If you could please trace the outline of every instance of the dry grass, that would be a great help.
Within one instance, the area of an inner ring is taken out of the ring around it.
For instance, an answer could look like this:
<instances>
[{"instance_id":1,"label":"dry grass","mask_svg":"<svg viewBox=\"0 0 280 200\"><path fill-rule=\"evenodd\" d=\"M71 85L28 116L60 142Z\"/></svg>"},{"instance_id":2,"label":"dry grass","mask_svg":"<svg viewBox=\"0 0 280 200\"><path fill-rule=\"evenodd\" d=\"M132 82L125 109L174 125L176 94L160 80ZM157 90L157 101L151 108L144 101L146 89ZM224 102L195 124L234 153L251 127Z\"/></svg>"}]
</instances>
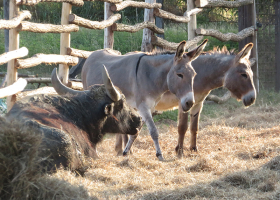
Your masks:
<instances>
[{"instance_id":1,"label":"dry grass","mask_svg":"<svg viewBox=\"0 0 280 200\"><path fill-rule=\"evenodd\" d=\"M133 154L126 157L116 157L114 150L115 137L110 136L97 147L100 159L92 161L92 167L86 172L84 177L77 176L69 171L59 170L56 174L39 176L34 180L29 178L37 191L33 189L35 195L31 195L33 199L77 199L179 199L280 199L280 158L279 154L280 150L280 106L264 105L251 107L247 109L237 108L230 112L225 112L215 119L209 118L204 118L200 125L201 129L198 136L198 153L188 151L189 138L187 133L185 144L185 153L182 159L176 159L174 150L177 140L176 122L165 120L157 123L160 133L160 142L166 161L161 163L156 159L153 142L146 129L142 130L133 148ZM42 193L37 192L42 189Z\"/></svg>"}]
</instances>

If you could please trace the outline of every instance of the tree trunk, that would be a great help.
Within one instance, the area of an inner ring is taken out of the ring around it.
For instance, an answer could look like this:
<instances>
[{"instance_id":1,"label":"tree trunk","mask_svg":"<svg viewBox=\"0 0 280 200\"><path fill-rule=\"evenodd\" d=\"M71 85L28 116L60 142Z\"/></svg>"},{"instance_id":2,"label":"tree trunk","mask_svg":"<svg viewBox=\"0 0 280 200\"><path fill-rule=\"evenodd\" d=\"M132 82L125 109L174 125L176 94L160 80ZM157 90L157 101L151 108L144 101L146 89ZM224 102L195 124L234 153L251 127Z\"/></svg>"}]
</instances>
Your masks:
<instances>
[{"instance_id":1,"label":"tree trunk","mask_svg":"<svg viewBox=\"0 0 280 200\"><path fill-rule=\"evenodd\" d=\"M163 18L157 17L155 17L155 22L157 27L163 29L164 29L164 23ZM161 3L162 5L162 9L164 9L163 6L164 0L156 0L156 3ZM164 40L164 34L157 34L157 36L163 38Z\"/></svg>"},{"instance_id":2,"label":"tree trunk","mask_svg":"<svg viewBox=\"0 0 280 200\"><path fill-rule=\"evenodd\" d=\"M5 0L3 1L4 13L4 18L5 20L9 20L9 0ZM4 31L5 45L5 52L8 52L9 50L9 30L5 29Z\"/></svg>"}]
</instances>

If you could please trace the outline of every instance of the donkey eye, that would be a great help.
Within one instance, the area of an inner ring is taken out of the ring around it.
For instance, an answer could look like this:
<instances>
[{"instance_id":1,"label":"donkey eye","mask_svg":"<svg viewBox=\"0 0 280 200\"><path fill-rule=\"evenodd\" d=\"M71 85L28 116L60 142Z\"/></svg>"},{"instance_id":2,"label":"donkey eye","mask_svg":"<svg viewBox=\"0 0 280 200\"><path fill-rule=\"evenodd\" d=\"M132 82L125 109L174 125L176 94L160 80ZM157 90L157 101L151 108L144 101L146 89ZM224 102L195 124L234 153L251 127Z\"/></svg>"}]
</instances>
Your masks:
<instances>
[{"instance_id":1,"label":"donkey eye","mask_svg":"<svg viewBox=\"0 0 280 200\"><path fill-rule=\"evenodd\" d=\"M177 76L183 79L183 75L181 74L177 74Z\"/></svg>"},{"instance_id":2,"label":"donkey eye","mask_svg":"<svg viewBox=\"0 0 280 200\"><path fill-rule=\"evenodd\" d=\"M247 78L248 77L247 74L243 73L245 74L241 74L242 77Z\"/></svg>"}]
</instances>

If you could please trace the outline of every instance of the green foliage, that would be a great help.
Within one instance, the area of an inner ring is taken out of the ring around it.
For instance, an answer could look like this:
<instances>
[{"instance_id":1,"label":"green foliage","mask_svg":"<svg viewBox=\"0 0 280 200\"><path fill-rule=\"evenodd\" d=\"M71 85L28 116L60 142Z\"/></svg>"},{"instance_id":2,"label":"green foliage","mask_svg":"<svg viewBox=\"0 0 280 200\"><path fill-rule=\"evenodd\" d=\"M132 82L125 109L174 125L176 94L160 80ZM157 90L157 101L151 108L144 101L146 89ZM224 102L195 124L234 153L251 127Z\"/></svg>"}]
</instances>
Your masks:
<instances>
[{"instance_id":1,"label":"green foliage","mask_svg":"<svg viewBox=\"0 0 280 200\"><path fill-rule=\"evenodd\" d=\"M169 119L175 121L177 121L178 112L177 108L176 110L165 111L161 114L157 115L156 114L153 118L155 122L158 121L162 120L163 119Z\"/></svg>"}]
</instances>

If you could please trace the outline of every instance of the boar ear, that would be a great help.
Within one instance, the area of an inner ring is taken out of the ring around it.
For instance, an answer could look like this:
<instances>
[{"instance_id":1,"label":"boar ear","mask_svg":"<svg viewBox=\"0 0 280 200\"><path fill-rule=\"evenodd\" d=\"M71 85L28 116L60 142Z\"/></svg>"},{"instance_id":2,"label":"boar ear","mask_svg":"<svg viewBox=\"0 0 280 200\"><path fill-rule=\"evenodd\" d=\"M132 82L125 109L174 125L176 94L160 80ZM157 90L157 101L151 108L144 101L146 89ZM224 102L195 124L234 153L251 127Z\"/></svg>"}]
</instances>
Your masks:
<instances>
[{"instance_id":1,"label":"boar ear","mask_svg":"<svg viewBox=\"0 0 280 200\"><path fill-rule=\"evenodd\" d=\"M109 115L113 114L114 107L114 103L110 103L112 104L106 104L104 110L105 115Z\"/></svg>"}]
</instances>

